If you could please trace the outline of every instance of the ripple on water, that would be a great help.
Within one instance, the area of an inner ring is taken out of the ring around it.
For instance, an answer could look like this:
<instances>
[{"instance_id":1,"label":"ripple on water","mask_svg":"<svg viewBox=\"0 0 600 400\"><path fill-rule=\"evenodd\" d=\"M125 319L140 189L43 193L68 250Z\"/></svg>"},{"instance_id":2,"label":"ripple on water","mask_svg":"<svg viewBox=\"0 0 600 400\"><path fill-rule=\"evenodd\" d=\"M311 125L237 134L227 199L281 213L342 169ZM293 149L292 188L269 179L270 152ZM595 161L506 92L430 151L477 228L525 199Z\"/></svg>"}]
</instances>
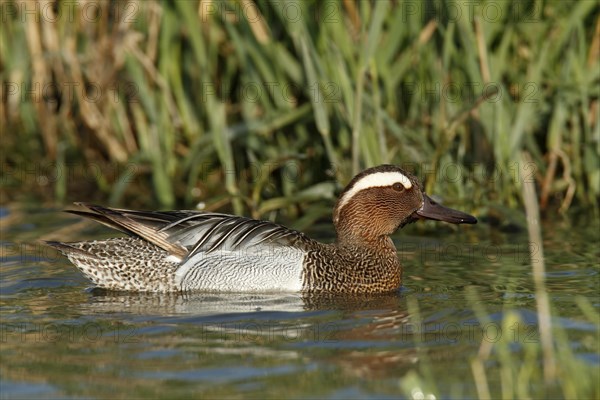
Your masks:
<instances>
[{"instance_id":1,"label":"ripple on water","mask_svg":"<svg viewBox=\"0 0 600 400\"><path fill-rule=\"evenodd\" d=\"M523 350L531 332L539 332L535 293L528 259L518 244L527 243L527 236L492 231L484 223L470 229L438 233L431 239L414 227L399 235L403 240L404 287L396 293L379 296L302 296L294 294L264 294L200 293L179 295L110 293L88 289L90 285L63 257L33 253L3 258L0 280L3 376L0 385L3 398L56 397L153 397L356 397L398 398L400 384L413 381L415 388L423 383L415 380L420 368L428 367L443 398L476 397L470 361L479 355L482 341L499 333L520 339L509 343L513 358L525 362ZM586 367L598 368L599 360L596 350L598 326L587 319L574 298L580 294L599 311L597 230L581 228L574 233L572 229L554 229L545 247L548 292L552 301L552 324L565 330L571 347ZM17 220L4 239L9 243L23 243L61 228L72 237L82 236L81 229L72 229L74 218L65 219L58 213L39 212L26 225ZM509 313L518 315L523 331L502 325ZM491 371L489 384L493 393L500 392L501 384ZM490 370L500 362L491 351ZM478 319L480 312L487 319L488 327ZM99 230L89 236L102 237L106 233ZM468 296L473 288L478 298Z\"/></svg>"}]
</instances>

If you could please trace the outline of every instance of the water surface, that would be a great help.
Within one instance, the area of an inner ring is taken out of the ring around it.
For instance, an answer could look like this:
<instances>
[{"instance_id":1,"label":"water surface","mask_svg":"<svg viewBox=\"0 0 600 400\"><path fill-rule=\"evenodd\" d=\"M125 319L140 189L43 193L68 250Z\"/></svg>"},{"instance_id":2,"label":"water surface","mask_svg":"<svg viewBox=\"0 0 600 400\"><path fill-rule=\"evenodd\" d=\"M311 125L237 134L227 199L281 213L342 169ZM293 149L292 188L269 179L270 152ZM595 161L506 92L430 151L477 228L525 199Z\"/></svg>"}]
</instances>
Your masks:
<instances>
[{"instance_id":1,"label":"water surface","mask_svg":"<svg viewBox=\"0 0 600 400\"><path fill-rule=\"evenodd\" d=\"M2 223L2 258L0 292L1 398L62 397L156 397L358 398L414 397L478 397L471 364L484 343L508 342L512 358L526 362L528 345L539 343L536 303L530 265L528 240L525 228L497 229L485 224L458 227L433 223L410 225L394 236L404 268L404 287L396 293L374 296L302 296L298 294L234 294L203 293L174 295L109 293L94 289L66 259L36 240L74 240L110 237L113 233L104 228L53 210L28 210L5 207L0 214ZM600 364L597 347L598 325L588 320L577 303L577 295L589 299L597 315L599 307L598 222L592 221L554 221L543 226L548 288L553 307L553 325L563 329L578 361L596 372ZM491 356L486 368L490 393L500 395L502 385L496 357ZM559 389L532 385L531 393L547 396L560 395ZM333 232L318 230L325 240L333 240ZM534 363L541 365L541 354L534 354ZM506 325L507 315L515 322Z\"/></svg>"}]
</instances>

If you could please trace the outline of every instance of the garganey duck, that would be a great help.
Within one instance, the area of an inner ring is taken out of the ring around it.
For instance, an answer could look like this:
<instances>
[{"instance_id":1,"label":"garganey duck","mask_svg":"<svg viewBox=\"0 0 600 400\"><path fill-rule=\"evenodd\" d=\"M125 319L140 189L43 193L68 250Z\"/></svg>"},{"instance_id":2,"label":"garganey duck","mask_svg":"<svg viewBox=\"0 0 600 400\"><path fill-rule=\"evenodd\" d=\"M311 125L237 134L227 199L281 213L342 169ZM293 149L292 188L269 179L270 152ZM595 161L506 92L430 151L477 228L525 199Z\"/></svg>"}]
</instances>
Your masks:
<instances>
[{"instance_id":1,"label":"garganey duck","mask_svg":"<svg viewBox=\"0 0 600 400\"><path fill-rule=\"evenodd\" d=\"M130 236L104 240L67 243L46 242L62 252L98 287L120 291L175 292L194 290L248 292L283 291L370 293L394 291L401 286L402 270L395 247L389 236L405 225L420 219L430 219L459 224L473 224L478 221L471 215L439 205L425 194L416 177L393 165L382 165L364 171L353 178L340 195L333 212L333 221L337 235L336 243L324 244L311 239L302 233L271 222L218 213L191 211L135 211L78 203L81 209L67 212L90 218L125 233Z\"/></svg>"}]
</instances>

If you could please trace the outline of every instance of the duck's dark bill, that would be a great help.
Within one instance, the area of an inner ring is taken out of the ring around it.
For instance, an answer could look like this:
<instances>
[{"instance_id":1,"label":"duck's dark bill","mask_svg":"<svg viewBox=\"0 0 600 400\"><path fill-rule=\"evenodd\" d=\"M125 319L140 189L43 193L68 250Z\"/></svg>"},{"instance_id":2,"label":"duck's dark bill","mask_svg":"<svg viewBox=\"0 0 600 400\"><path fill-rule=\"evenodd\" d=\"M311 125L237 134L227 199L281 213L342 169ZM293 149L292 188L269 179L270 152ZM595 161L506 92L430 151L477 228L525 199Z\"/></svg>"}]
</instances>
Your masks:
<instances>
[{"instance_id":1,"label":"duck's dark bill","mask_svg":"<svg viewBox=\"0 0 600 400\"><path fill-rule=\"evenodd\" d=\"M424 202L422 207L416 211L417 216L421 218L443 221L456 224L473 224L477 223L477 219L469 214L443 206L437 203L424 193Z\"/></svg>"}]
</instances>

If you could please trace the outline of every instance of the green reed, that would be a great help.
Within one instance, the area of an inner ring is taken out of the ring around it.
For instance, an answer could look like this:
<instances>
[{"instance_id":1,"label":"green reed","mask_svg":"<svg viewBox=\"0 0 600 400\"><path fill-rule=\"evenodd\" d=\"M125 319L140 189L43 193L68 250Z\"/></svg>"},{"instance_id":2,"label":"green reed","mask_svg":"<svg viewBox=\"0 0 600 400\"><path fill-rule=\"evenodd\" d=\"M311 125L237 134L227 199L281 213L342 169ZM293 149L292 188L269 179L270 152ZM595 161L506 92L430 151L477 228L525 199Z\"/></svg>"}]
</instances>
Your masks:
<instances>
[{"instance_id":1,"label":"green reed","mask_svg":"<svg viewBox=\"0 0 600 400\"><path fill-rule=\"evenodd\" d=\"M2 194L11 200L24 193L60 202L92 197L110 202L192 206L202 200L209 209L223 208L259 217L312 215L310 221L322 216L333 198L332 190L362 168L382 163L408 164L425 179L426 188L453 198L470 198L472 207L500 203L516 207L521 201L520 155L523 150L532 156L528 177L538 183L541 207L566 211L573 203L597 209L600 187L599 71L600 21L595 2L455 2L231 1L123 2L98 1L96 15L81 2L71 6L37 1L38 16L31 14L33 4L11 0L2 3L3 21L0 33L2 96L3 167L8 173L2 183ZM53 165L101 166L93 181L82 186L77 178L50 180L53 192L17 172L33 161Z\"/></svg>"},{"instance_id":2,"label":"green reed","mask_svg":"<svg viewBox=\"0 0 600 400\"><path fill-rule=\"evenodd\" d=\"M597 398L600 393L600 385L597 379L599 369L578 358L573 351L573 345L563 327L558 324L552 326L552 345L556 355L555 365L556 373L551 381L545 381L546 370L540 366L545 351L544 344L539 338L537 330L523 329L526 325L522 315L509 301L505 302L502 320L495 323L490 318L490 314L474 286L467 286L465 293L465 301L474 311L481 327L495 326L489 337L482 335L479 350L476 354L456 362L469 362L473 375L461 377L459 384L449 389L452 398L507 399L540 398ZM440 371L435 362L430 359L427 349L421 346L421 337L424 333L417 330L414 335L419 362L399 379L399 387L407 398L440 398L439 384L440 374L446 373L452 375L452 371ZM582 296L576 296L574 302L586 321L598 326L598 316L589 300ZM413 296L407 299L410 322L418 328L422 323L417 299ZM597 350L599 343L597 335L590 333L587 338L585 346Z\"/></svg>"}]
</instances>

